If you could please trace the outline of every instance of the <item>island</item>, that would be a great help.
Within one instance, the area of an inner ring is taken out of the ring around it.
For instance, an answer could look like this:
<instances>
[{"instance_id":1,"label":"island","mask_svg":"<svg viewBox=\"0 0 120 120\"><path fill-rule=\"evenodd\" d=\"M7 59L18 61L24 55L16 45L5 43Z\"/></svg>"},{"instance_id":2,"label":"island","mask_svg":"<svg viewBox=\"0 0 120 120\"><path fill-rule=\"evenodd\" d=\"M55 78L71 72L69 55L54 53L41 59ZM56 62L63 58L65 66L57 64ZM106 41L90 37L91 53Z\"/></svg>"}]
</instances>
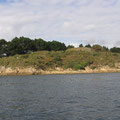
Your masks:
<instances>
[{"instance_id":1,"label":"island","mask_svg":"<svg viewBox=\"0 0 120 120\"><path fill-rule=\"evenodd\" d=\"M12 40L7 42L6 40L2 39L0 41L0 75L28 75L49 74L63 74L84 73L91 73L112 72L120 72L120 49L119 47L107 48L107 47L96 44L92 45L88 44L86 45L80 44L78 48L77 46L76 48L72 45L67 46L63 43L54 40L52 41L48 41L48 42L40 38L38 39L32 39L24 37L20 37L18 38L16 37Z\"/></svg>"}]
</instances>

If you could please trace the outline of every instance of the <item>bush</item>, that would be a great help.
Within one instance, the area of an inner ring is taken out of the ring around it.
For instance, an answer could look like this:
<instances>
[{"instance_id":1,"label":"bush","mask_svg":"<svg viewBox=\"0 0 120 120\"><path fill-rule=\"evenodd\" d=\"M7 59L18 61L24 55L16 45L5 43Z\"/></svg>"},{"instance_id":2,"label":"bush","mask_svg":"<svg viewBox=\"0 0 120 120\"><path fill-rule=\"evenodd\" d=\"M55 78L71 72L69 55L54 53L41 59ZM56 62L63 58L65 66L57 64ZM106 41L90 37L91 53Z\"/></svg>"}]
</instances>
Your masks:
<instances>
[{"instance_id":1,"label":"bush","mask_svg":"<svg viewBox=\"0 0 120 120\"><path fill-rule=\"evenodd\" d=\"M83 47L83 44L80 44L79 47Z\"/></svg>"},{"instance_id":2,"label":"bush","mask_svg":"<svg viewBox=\"0 0 120 120\"><path fill-rule=\"evenodd\" d=\"M105 51L109 51L109 48L105 46L103 46L103 50Z\"/></svg>"},{"instance_id":3,"label":"bush","mask_svg":"<svg viewBox=\"0 0 120 120\"><path fill-rule=\"evenodd\" d=\"M68 44L67 49L74 48L74 46L73 45L69 45Z\"/></svg>"},{"instance_id":4,"label":"bush","mask_svg":"<svg viewBox=\"0 0 120 120\"><path fill-rule=\"evenodd\" d=\"M112 52L120 53L120 48L114 47L109 50Z\"/></svg>"},{"instance_id":5,"label":"bush","mask_svg":"<svg viewBox=\"0 0 120 120\"><path fill-rule=\"evenodd\" d=\"M53 56L55 57L53 58L54 62L61 61L62 60L60 56L57 54Z\"/></svg>"},{"instance_id":6,"label":"bush","mask_svg":"<svg viewBox=\"0 0 120 120\"><path fill-rule=\"evenodd\" d=\"M103 50L103 48L99 45L93 45L92 48L96 51L98 52Z\"/></svg>"},{"instance_id":7,"label":"bush","mask_svg":"<svg viewBox=\"0 0 120 120\"><path fill-rule=\"evenodd\" d=\"M85 70L85 67L88 65L85 63L79 63L81 64L76 64L74 67L75 70L80 70L78 69L82 70Z\"/></svg>"},{"instance_id":8,"label":"bush","mask_svg":"<svg viewBox=\"0 0 120 120\"><path fill-rule=\"evenodd\" d=\"M51 41L53 42L50 41L48 42L47 43L47 50L52 51L57 51L66 50L66 48L65 44L57 41Z\"/></svg>"},{"instance_id":9,"label":"bush","mask_svg":"<svg viewBox=\"0 0 120 120\"><path fill-rule=\"evenodd\" d=\"M88 43L85 47L91 48L91 45L89 44Z\"/></svg>"}]
</instances>

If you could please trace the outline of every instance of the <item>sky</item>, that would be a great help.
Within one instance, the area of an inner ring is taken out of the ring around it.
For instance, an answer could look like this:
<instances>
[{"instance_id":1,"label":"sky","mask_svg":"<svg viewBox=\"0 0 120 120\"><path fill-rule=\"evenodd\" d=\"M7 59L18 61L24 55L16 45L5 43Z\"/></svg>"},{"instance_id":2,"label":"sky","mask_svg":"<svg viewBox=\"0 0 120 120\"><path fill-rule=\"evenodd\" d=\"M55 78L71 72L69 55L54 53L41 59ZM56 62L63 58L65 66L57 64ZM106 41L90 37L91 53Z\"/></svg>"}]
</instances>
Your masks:
<instances>
[{"instance_id":1,"label":"sky","mask_svg":"<svg viewBox=\"0 0 120 120\"><path fill-rule=\"evenodd\" d=\"M120 47L120 0L0 0L0 39L5 39L8 41L12 40L13 38L17 36L18 37L23 36L33 38L31 39L38 38L42 38L47 41L56 40L62 42L63 42L67 45L71 44L77 47L80 44L98 44L110 47L117 46L115 47Z\"/></svg>"}]
</instances>

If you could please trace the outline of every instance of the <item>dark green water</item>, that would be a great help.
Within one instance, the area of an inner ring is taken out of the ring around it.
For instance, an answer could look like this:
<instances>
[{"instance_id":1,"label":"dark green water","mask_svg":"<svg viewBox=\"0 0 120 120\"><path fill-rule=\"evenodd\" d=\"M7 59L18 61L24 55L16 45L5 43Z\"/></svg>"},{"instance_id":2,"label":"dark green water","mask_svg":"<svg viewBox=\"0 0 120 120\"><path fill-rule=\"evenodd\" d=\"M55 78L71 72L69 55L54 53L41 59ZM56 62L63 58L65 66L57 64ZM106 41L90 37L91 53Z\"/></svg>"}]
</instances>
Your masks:
<instances>
[{"instance_id":1,"label":"dark green water","mask_svg":"<svg viewBox=\"0 0 120 120\"><path fill-rule=\"evenodd\" d=\"M120 120L120 73L111 73L107 74L85 74L63 75L51 75L31 76L14 76L0 77L0 120Z\"/></svg>"}]
</instances>

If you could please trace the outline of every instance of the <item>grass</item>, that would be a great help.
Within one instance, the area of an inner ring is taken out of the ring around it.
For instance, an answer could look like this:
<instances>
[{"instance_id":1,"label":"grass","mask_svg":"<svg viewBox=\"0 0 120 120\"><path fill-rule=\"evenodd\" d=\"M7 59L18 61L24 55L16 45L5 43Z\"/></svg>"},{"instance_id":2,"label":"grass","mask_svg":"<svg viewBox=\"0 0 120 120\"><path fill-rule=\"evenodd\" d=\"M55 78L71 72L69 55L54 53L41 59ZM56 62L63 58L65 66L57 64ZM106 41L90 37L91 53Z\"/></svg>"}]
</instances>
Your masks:
<instances>
[{"instance_id":1,"label":"grass","mask_svg":"<svg viewBox=\"0 0 120 120\"><path fill-rule=\"evenodd\" d=\"M33 67L37 69L42 69L44 70L53 69L57 67L60 67L65 69L70 68L75 69L73 70L85 69L86 66L90 66L93 70L94 69L100 66L104 66L115 67L115 63L120 63L120 53L114 53L105 51L99 52L97 52L91 48L72 48L65 51L40 51L32 53L30 53L23 55L17 55L10 57L8 57L0 58L0 66L2 66L14 68L18 67L22 68L29 67Z\"/></svg>"}]
</instances>

